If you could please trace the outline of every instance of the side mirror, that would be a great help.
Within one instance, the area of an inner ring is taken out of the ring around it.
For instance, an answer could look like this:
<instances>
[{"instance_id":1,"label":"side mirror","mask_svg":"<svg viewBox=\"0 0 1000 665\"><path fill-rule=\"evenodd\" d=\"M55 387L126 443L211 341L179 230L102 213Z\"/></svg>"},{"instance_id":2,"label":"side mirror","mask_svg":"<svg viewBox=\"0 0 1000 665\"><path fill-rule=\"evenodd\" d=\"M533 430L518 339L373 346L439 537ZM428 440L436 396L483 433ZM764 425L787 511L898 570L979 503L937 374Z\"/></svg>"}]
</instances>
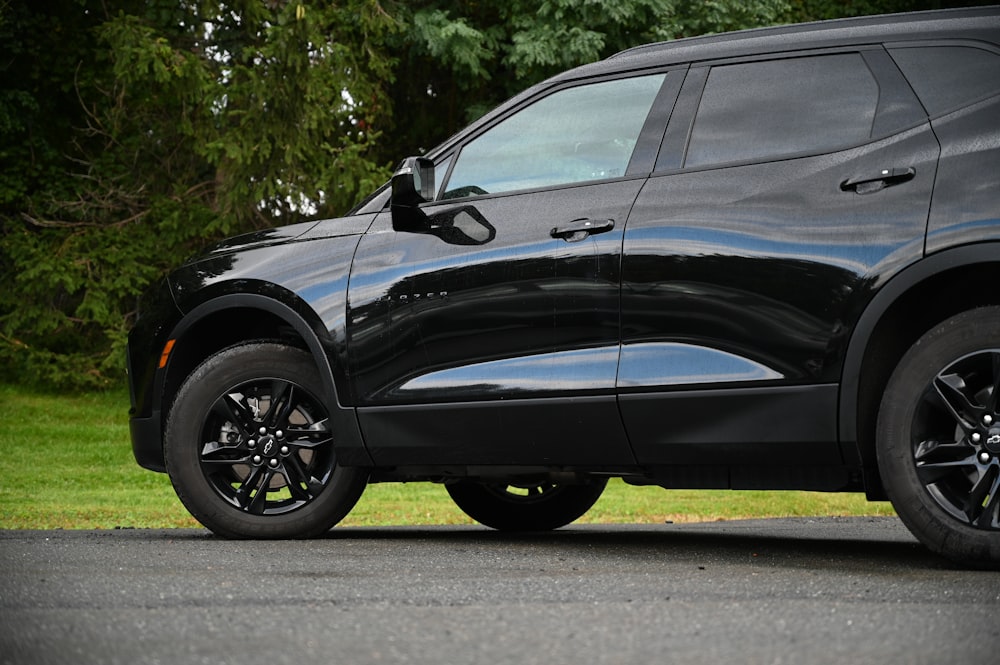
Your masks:
<instances>
[{"instance_id":1,"label":"side mirror","mask_svg":"<svg viewBox=\"0 0 1000 665\"><path fill-rule=\"evenodd\" d=\"M402 162L392 177L390 206L394 229L403 231L419 229L427 220L422 211L418 208L419 204L432 200L435 192L434 179L434 166L431 160L419 157L409 157Z\"/></svg>"},{"instance_id":2,"label":"side mirror","mask_svg":"<svg viewBox=\"0 0 1000 665\"><path fill-rule=\"evenodd\" d=\"M398 206L411 207L432 200L435 192L434 173L434 166L431 160L420 157L411 157L404 160L397 169L391 180L392 193L391 198L392 207Z\"/></svg>"}]
</instances>

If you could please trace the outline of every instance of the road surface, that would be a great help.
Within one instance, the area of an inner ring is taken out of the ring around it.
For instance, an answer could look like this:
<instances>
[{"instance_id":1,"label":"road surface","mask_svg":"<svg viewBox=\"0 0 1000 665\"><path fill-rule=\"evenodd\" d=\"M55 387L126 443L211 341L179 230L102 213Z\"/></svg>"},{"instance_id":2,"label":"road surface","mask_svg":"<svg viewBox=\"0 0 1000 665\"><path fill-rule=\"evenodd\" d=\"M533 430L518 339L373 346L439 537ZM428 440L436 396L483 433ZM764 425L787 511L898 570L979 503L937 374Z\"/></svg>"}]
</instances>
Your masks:
<instances>
[{"instance_id":1,"label":"road surface","mask_svg":"<svg viewBox=\"0 0 1000 665\"><path fill-rule=\"evenodd\" d=\"M644 526L574 526L541 535L506 535L475 527L337 528L317 541L239 542L220 540L201 530L0 531L0 663L130 664L485 663L491 664L726 663L997 665L1000 661L1000 573L963 571L925 552L895 518L806 518Z\"/></svg>"}]
</instances>

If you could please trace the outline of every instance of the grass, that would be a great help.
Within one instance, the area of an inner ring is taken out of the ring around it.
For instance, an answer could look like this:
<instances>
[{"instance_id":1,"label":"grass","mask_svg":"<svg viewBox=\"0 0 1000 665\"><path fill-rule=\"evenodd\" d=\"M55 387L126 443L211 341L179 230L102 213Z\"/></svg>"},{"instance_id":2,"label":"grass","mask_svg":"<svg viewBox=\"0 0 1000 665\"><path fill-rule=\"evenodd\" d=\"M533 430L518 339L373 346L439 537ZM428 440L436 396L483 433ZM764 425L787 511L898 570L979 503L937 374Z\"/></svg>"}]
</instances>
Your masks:
<instances>
[{"instance_id":1,"label":"grass","mask_svg":"<svg viewBox=\"0 0 1000 665\"><path fill-rule=\"evenodd\" d=\"M128 397L124 392L97 393L68 396L53 396L0 384L0 529L85 529L193 527L197 525L177 499L166 476L140 469L132 457L127 424ZM789 492L664 490L657 487L631 487L616 479L581 523L649 523L705 521L759 517L840 515L893 515L887 503L867 503L862 495ZM372 485L342 524L354 526L460 524L473 523L452 504L443 486L428 483Z\"/></svg>"}]
</instances>

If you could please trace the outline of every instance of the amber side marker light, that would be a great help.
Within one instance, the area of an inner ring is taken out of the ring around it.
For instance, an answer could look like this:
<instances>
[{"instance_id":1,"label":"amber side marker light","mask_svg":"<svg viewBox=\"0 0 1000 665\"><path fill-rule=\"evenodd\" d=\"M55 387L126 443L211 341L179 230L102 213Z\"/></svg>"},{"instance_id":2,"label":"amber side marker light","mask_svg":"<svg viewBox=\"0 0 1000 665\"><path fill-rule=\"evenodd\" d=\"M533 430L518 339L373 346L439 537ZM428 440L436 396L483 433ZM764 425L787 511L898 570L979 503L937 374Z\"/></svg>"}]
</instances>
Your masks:
<instances>
[{"instance_id":1,"label":"amber side marker light","mask_svg":"<svg viewBox=\"0 0 1000 665\"><path fill-rule=\"evenodd\" d=\"M167 341L163 349L159 362L158 368L160 369L164 368L168 361L169 356L176 342L175 338Z\"/></svg>"}]
</instances>

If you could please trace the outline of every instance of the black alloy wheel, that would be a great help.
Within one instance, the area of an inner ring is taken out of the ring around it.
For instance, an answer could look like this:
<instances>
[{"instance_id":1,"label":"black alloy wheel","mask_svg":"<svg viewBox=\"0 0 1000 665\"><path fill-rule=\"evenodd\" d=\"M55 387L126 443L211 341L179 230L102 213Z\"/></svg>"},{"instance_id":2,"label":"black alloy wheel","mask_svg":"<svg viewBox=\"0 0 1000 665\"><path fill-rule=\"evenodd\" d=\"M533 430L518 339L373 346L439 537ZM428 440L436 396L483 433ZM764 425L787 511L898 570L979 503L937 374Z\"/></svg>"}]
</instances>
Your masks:
<instances>
[{"instance_id":1,"label":"black alloy wheel","mask_svg":"<svg viewBox=\"0 0 1000 665\"><path fill-rule=\"evenodd\" d=\"M322 393L320 378L310 356L296 349L274 344L248 344L223 351L201 365L182 386L168 421L165 453L168 471L178 496L196 519L219 535L240 538L294 538L314 536L327 530L346 515L362 493L366 479L363 471L338 466L329 409L315 396Z\"/></svg>"},{"instance_id":2,"label":"black alloy wheel","mask_svg":"<svg viewBox=\"0 0 1000 665\"><path fill-rule=\"evenodd\" d=\"M1000 307L971 310L948 320L924 335L902 359L886 390L879 419L877 444L883 483L899 515L915 535L931 549L958 562L977 567L1000 568Z\"/></svg>"},{"instance_id":3,"label":"black alloy wheel","mask_svg":"<svg viewBox=\"0 0 1000 665\"><path fill-rule=\"evenodd\" d=\"M463 481L446 484L446 488L455 504L471 518L486 526L505 531L544 531L559 528L576 520L588 511L600 497L606 487L607 479L599 478L576 484L558 484L548 481L516 483Z\"/></svg>"}]
</instances>

